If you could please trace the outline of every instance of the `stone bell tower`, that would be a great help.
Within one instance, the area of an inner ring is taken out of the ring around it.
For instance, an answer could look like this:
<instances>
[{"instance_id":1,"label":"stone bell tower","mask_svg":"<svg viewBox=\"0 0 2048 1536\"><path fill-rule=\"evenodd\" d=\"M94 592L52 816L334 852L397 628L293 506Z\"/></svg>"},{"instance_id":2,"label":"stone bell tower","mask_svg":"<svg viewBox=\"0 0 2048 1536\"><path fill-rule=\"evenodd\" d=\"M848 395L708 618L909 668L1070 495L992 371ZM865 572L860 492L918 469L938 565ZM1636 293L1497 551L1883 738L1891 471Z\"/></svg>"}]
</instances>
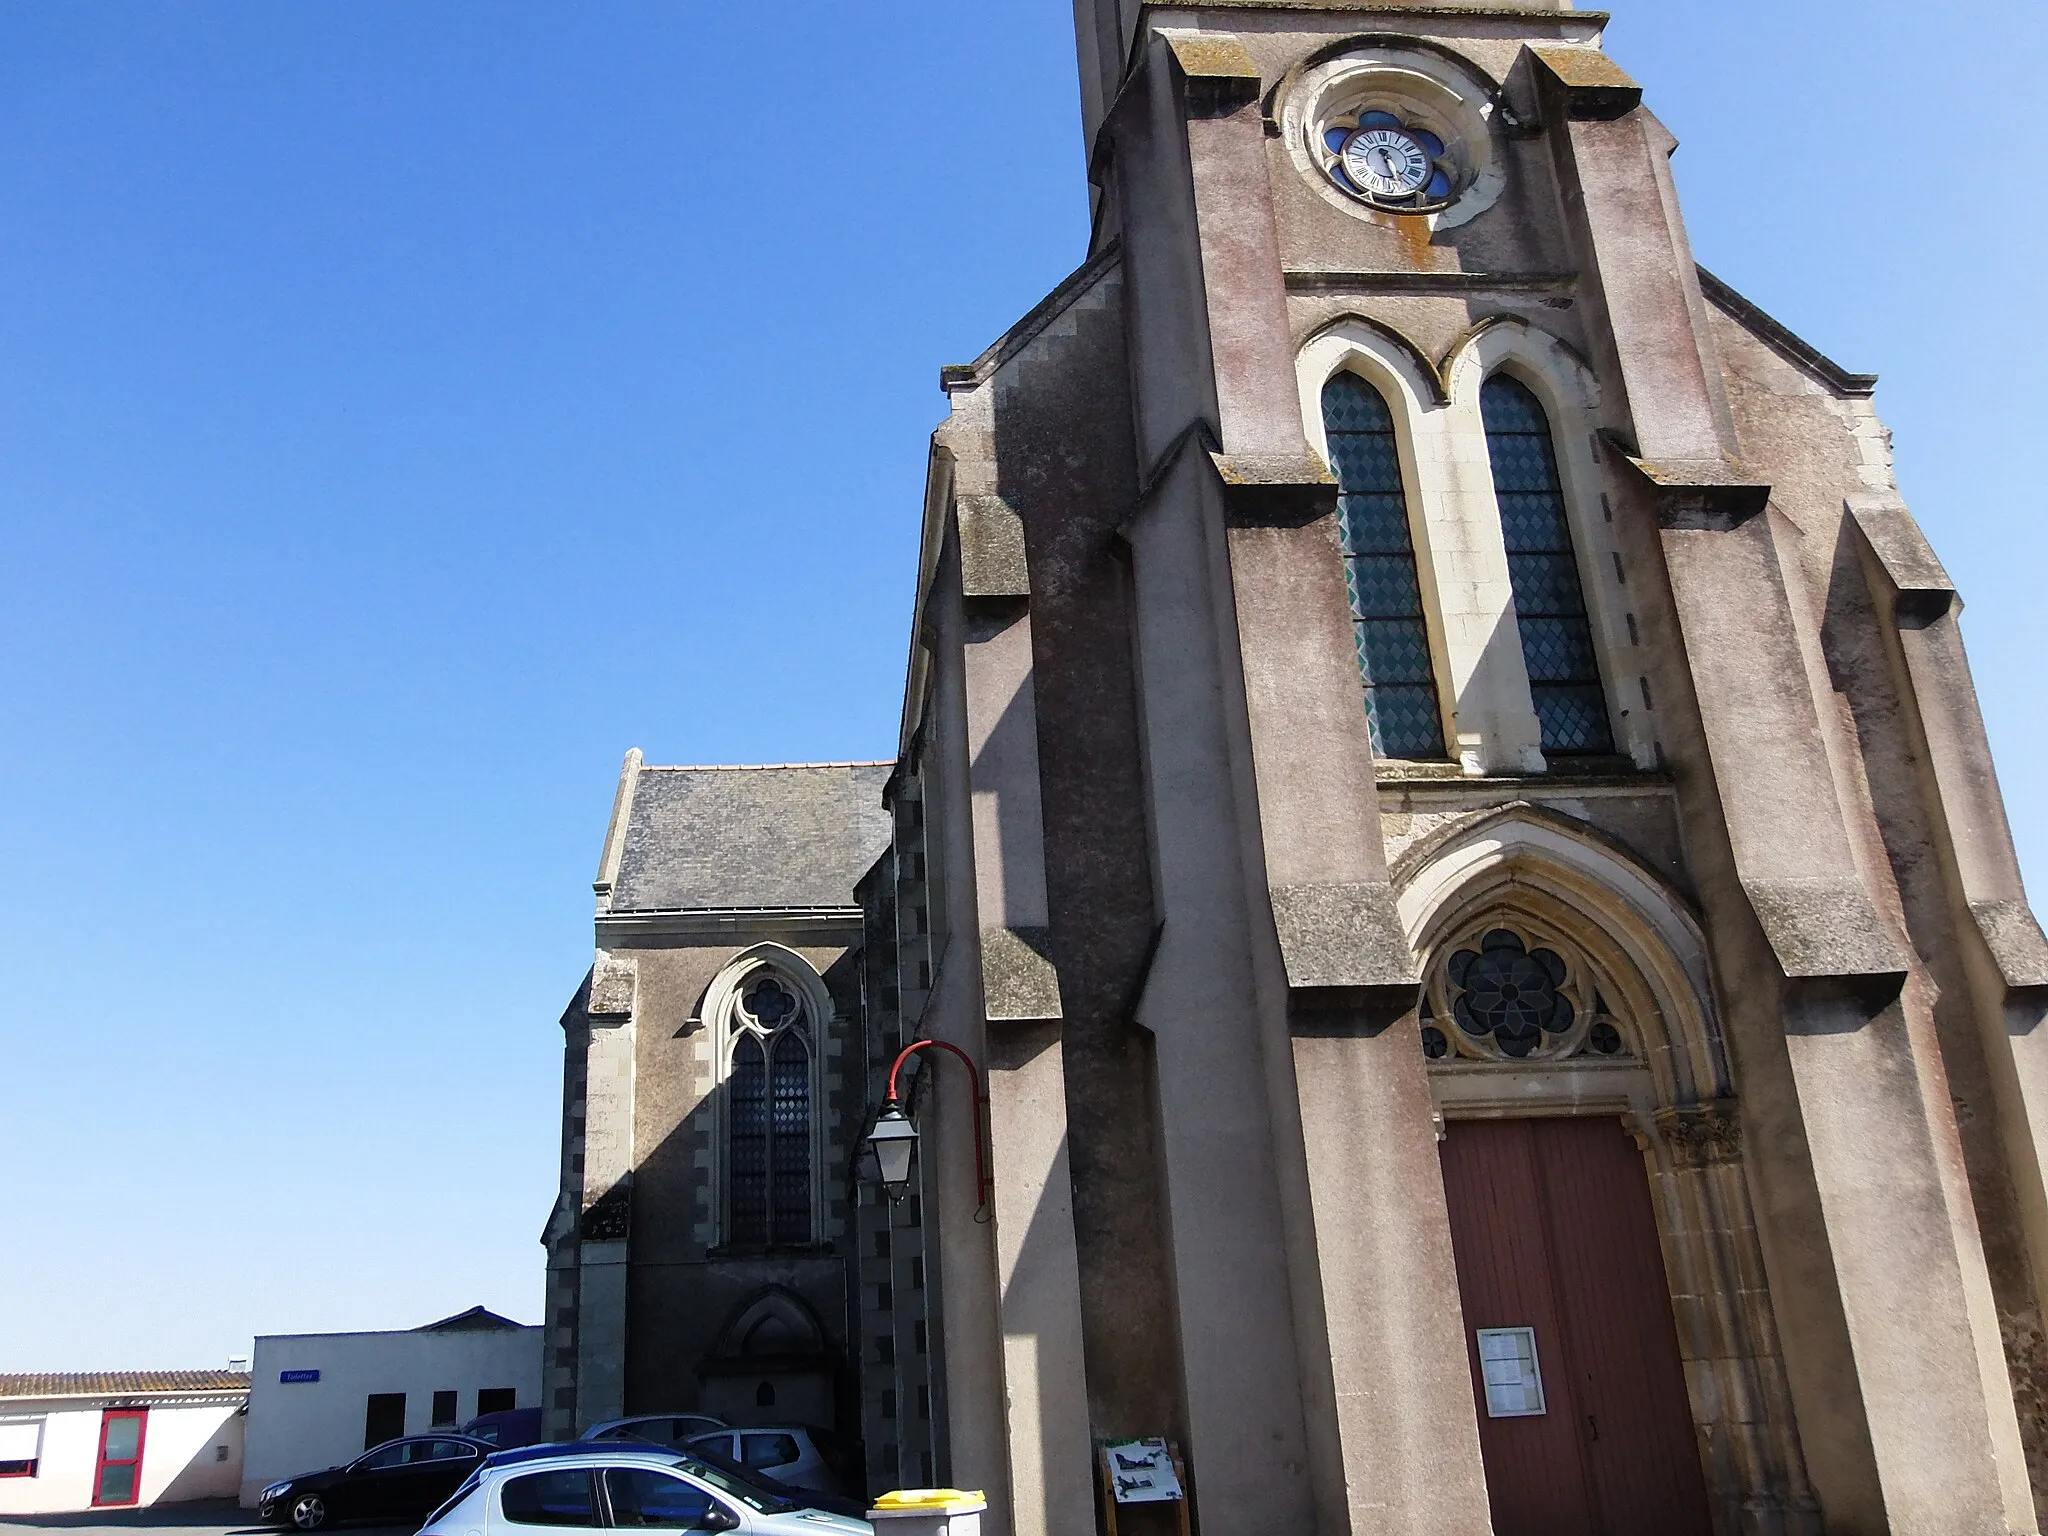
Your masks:
<instances>
[{"instance_id":1,"label":"stone bell tower","mask_svg":"<svg viewBox=\"0 0 2048 1536\"><path fill-rule=\"evenodd\" d=\"M886 891L871 901L868 952L921 955L878 1039L940 1036L987 1065L993 1200L981 1208L972 1102L941 1076L919 1113L939 1476L990 1492L994 1528L1033 1536L1105 1525L1100 1442L1156 1435L1176 1445L1203 1532L2031 1532L2048 1471L2045 1346L2048 945L2026 904L1956 625L1961 602L1897 494L1869 377L1845 371L1694 264L1669 170L1673 141L1600 39L1605 15L1556 4L1075 0L1093 230L1087 262L974 362L943 371L952 414L934 437ZM1168 1506L1116 1505L1119 1532L1173 1529Z\"/></svg>"}]
</instances>

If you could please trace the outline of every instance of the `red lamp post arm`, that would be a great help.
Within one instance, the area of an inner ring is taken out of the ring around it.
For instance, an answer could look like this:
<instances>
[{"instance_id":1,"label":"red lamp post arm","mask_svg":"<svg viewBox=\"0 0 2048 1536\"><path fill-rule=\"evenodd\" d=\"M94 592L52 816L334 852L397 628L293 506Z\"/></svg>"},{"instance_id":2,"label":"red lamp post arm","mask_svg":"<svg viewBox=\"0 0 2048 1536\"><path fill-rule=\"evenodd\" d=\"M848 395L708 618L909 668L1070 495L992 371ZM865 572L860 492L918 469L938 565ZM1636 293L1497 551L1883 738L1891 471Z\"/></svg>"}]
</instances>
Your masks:
<instances>
[{"instance_id":1,"label":"red lamp post arm","mask_svg":"<svg viewBox=\"0 0 2048 1536\"><path fill-rule=\"evenodd\" d=\"M898 1074L905 1063L914 1053L927 1048L938 1048L956 1057L970 1074L975 1110L975 1156L978 1199L981 1207L992 1213L992 1181L988 1171L985 1146L988 1129L989 1100L983 1089L981 1075L974 1061L965 1051L949 1042L935 1039L921 1039L904 1047L893 1062L888 1078L886 1096L890 1104L898 1104Z\"/></svg>"}]
</instances>

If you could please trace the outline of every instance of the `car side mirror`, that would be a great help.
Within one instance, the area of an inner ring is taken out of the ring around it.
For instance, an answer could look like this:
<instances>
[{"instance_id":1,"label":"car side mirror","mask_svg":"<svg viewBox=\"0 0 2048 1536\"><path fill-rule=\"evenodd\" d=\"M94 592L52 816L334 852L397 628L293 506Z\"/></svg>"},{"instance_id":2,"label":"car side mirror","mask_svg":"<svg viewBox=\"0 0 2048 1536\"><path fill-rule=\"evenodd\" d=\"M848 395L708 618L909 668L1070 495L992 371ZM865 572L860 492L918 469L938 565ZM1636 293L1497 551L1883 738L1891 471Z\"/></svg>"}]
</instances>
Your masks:
<instances>
[{"instance_id":1,"label":"car side mirror","mask_svg":"<svg viewBox=\"0 0 2048 1536\"><path fill-rule=\"evenodd\" d=\"M722 1505L714 1504L707 1512L696 1529L703 1532L724 1532L736 1529L740 1523L738 1517L731 1511Z\"/></svg>"}]
</instances>

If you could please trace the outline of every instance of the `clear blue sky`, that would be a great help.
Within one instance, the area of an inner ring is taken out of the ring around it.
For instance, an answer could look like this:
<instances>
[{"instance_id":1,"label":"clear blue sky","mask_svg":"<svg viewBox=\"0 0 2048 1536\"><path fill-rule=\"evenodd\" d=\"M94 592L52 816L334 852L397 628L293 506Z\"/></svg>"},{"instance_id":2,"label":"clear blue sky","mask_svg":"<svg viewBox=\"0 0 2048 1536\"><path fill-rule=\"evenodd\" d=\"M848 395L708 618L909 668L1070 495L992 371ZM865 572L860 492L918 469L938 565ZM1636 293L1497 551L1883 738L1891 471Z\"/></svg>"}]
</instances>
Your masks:
<instances>
[{"instance_id":1,"label":"clear blue sky","mask_svg":"<svg viewBox=\"0 0 2048 1536\"><path fill-rule=\"evenodd\" d=\"M926 437L942 410L935 369L970 358L1081 258L1086 214L1067 0L747 4L332 1L140 4L0 7L0 1163L0 1369L217 1365L261 1332L409 1326L478 1302L533 1321L556 1161L561 1009L589 961L590 880L621 754L699 763L885 757L892 751ZM2037 672L2048 642L2031 312L2042 244L2041 5L1885 0L1619 0L1608 42L1683 141L1678 170L1701 260L1848 367L1879 372L1906 492L1970 603L1966 627L2026 861L2048 880Z\"/></svg>"}]
</instances>

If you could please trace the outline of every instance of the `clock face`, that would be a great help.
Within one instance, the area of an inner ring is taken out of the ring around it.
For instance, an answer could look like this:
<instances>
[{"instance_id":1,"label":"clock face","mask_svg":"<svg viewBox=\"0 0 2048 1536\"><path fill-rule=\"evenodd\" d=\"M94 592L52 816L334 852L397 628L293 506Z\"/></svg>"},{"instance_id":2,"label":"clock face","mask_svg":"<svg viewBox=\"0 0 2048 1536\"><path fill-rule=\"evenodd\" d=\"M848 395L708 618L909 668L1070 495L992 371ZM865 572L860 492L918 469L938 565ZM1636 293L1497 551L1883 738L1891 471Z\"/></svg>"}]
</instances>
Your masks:
<instances>
[{"instance_id":1,"label":"clock face","mask_svg":"<svg viewBox=\"0 0 2048 1536\"><path fill-rule=\"evenodd\" d=\"M1343 169L1355 186L1369 195L1384 198L1408 197L1420 191L1431 179L1434 166L1430 156L1417 139L1402 129L1380 126L1360 128L1346 139L1340 156Z\"/></svg>"}]
</instances>

